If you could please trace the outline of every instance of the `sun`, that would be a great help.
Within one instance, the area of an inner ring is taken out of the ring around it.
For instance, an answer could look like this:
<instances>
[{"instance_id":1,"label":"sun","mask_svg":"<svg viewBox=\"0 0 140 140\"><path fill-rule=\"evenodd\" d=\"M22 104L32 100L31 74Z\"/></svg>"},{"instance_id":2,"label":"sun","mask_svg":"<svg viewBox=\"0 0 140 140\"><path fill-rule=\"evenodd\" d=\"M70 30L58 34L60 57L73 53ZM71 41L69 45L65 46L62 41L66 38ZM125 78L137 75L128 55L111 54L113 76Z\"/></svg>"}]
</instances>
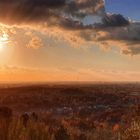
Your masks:
<instances>
[{"instance_id":1,"label":"sun","mask_svg":"<svg viewBox=\"0 0 140 140\"><path fill-rule=\"evenodd\" d=\"M3 34L0 38L0 50L1 50L5 47L8 42L9 38L8 34L4 33Z\"/></svg>"}]
</instances>

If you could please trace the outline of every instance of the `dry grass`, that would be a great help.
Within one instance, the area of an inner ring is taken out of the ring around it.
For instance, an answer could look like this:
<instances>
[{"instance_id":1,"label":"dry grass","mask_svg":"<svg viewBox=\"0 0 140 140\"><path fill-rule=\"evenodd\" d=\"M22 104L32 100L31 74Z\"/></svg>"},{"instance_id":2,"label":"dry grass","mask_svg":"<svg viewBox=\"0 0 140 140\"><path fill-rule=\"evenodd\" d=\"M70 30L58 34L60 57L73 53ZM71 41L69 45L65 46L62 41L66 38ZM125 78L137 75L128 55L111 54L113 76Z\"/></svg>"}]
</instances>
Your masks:
<instances>
[{"instance_id":1,"label":"dry grass","mask_svg":"<svg viewBox=\"0 0 140 140\"><path fill-rule=\"evenodd\" d=\"M15 119L9 124L2 125L1 129L0 130L1 134L0 132L0 139L3 140L50 140L50 136L48 132L48 128L44 123L31 121L29 121L26 127L20 119Z\"/></svg>"},{"instance_id":2,"label":"dry grass","mask_svg":"<svg viewBox=\"0 0 140 140\"><path fill-rule=\"evenodd\" d=\"M122 135L122 139L125 140L140 140L140 117L137 117L137 118L133 120L130 126L130 127L127 128Z\"/></svg>"},{"instance_id":3,"label":"dry grass","mask_svg":"<svg viewBox=\"0 0 140 140\"><path fill-rule=\"evenodd\" d=\"M136 119L131 123L130 127L126 128L127 129L123 128L120 131L114 132L110 127L106 128L101 128L94 130L91 132L83 132L85 131L79 132L81 131L76 130L76 128L65 128L62 126L55 130L51 130L50 132L50 126L48 126L44 123L40 121L35 122L34 120L29 120L26 126L25 125L21 119L17 119L15 118L9 123L8 121L4 119L2 120L1 118L0 127L0 140L140 140L140 119Z\"/></svg>"}]
</instances>

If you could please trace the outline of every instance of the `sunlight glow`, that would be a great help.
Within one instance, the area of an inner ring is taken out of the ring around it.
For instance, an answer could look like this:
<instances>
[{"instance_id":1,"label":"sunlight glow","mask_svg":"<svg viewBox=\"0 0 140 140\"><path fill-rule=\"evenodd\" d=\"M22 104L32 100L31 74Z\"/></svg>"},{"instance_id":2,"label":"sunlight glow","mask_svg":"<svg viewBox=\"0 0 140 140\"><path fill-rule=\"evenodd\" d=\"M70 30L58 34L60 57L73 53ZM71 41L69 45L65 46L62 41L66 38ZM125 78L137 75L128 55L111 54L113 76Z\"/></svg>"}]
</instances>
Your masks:
<instances>
[{"instance_id":1,"label":"sunlight glow","mask_svg":"<svg viewBox=\"0 0 140 140\"><path fill-rule=\"evenodd\" d=\"M5 31L2 36L0 38L0 52L5 46L5 44L7 44L9 40L9 37L7 33L6 35Z\"/></svg>"},{"instance_id":2,"label":"sunlight glow","mask_svg":"<svg viewBox=\"0 0 140 140\"><path fill-rule=\"evenodd\" d=\"M0 44L0 50L2 50L3 46L4 45Z\"/></svg>"}]
</instances>

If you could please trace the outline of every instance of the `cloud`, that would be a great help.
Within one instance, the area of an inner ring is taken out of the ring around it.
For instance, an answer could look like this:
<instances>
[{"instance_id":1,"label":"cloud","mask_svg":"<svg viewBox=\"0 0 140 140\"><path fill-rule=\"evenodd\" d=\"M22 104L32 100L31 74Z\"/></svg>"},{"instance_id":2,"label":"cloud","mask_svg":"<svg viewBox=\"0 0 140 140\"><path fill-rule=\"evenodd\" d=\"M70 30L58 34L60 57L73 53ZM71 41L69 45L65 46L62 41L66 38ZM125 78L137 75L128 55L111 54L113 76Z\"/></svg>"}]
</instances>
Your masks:
<instances>
[{"instance_id":1,"label":"cloud","mask_svg":"<svg viewBox=\"0 0 140 140\"><path fill-rule=\"evenodd\" d=\"M140 54L140 46L139 45L135 45L133 46L129 46L124 49L123 48L121 52L123 52L121 53L127 55L131 55L131 56Z\"/></svg>"},{"instance_id":2,"label":"cloud","mask_svg":"<svg viewBox=\"0 0 140 140\"><path fill-rule=\"evenodd\" d=\"M51 22L51 24L57 24L52 22L51 20L56 18L56 19L60 20L66 17L69 18L71 17L72 19L76 18L79 19L84 17L90 14L101 14L104 9L104 1L102 0L1 0L0 3L0 18L2 22L10 24L19 24L33 22L47 22L47 23Z\"/></svg>"},{"instance_id":3,"label":"cloud","mask_svg":"<svg viewBox=\"0 0 140 140\"><path fill-rule=\"evenodd\" d=\"M130 19L123 16L124 15L116 14L106 13L105 7L104 0L0 0L0 22L5 24L9 24L11 27L22 28L28 27L33 30L37 30L38 32L42 32L42 34L47 35L49 34L53 38L57 38L58 40L62 40L68 42L72 46L77 47L92 43L92 44L100 46L106 50L112 46L118 46L120 49L122 54L129 55L139 55L140 53L139 45L140 41L140 23L136 22L130 21ZM38 48L42 46L42 42L41 38L35 35L31 40L27 46L30 48ZM17 31L13 29L8 29L8 32L15 35Z\"/></svg>"},{"instance_id":4,"label":"cloud","mask_svg":"<svg viewBox=\"0 0 140 140\"><path fill-rule=\"evenodd\" d=\"M50 26L59 26L61 27L75 30L76 28L79 29L84 29L97 27L104 26L123 26L129 24L129 21L121 15L114 14L110 14L106 13L105 8L105 4L104 0L1 0L0 3L0 21L7 24L14 25L44 24Z\"/></svg>"},{"instance_id":5,"label":"cloud","mask_svg":"<svg viewBox=\"0 0 140 140\"><path fill-rule=\"evenodd\" d=\"M108 27L115 26L126 26L130 24L129 19L128 19L124 17L120 14L112 14L108 13L104 16L103 20L104 26L110 26Z\"/></svg>"},{"instance_id":6,"label":"cloud","mask_svg":"<svg viewBox=\"0 0 140 140\"><path fill-rule=\"evenodd\" d=\"M91 42L95 45L99 46L103 48L108 49L108 47L119 47L121 51L122 54L129 55L139 55L140 53L140 45L139 47L140 41L140 23L138 22L131 22L127 25L123 26L114 26L108 25L105 27L94 29L81 31L79 35L80 37L89 42Z\"/></svg>"},{"instance_id":7,"label":"cloud","mask_svg":"<svg viewBox=\"0 0 140 140\"><path fill-rule=\"evenodd\" d=\"M41 39L38 37L33 37L29 43L28 45L27 43L27 48L32 48L37 49L43 46Z\"/></svg>"},{"instance_id":8,"label":"cloud","mask_svg":"<svg viewBox=\"0 0 140 140\"><path fill-rule=\"evenodd\" d=\"M137 55L140 54L140 45L139 47L140 41L140 23L138 22L134 22L130 23L128 26L113 28L107 28L107 29L103 31L106 32L106 36L102 37L101 36L97 39L102 42L103 41L107 43L108 44L115 46L119 46L121 49L123 54L127 55L129 54L133 55ZM112 43L109 42L112 41Z\"/></svg>"}]
</instances>

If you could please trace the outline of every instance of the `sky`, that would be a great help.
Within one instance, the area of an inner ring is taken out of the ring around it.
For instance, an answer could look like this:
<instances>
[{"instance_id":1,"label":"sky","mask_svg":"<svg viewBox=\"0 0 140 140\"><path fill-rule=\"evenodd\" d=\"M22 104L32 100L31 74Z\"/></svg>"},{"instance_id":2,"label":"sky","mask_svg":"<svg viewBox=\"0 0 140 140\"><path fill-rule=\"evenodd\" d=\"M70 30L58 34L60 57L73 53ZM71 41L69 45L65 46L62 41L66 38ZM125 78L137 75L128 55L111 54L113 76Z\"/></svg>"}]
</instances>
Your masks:
<instances>
[{"instance_id":1,"label":"sky","mask_svg":"<svg viewBox=\"0 0 140 140\"><path fill-rule=\"evenodd\" d=\"M140 81L140 44L140 8L139 10L140 1L138 0L82 0L1 0L0 3L0 82L35 82L58 81L104 81Z\"/></svg>"},{"instance_id":2,"label":"sky","mask_svg":"<svg viewBox=\"0 0 140 140\"><path fill-rule=\"evenodd\" d=\"M139 9L140 1L138 0L106 0L106 9L109 13L110 12L121 14L127 17L129 17L133 19L134 20L139 21L140 19L140 13L139 15L140 11L140 7Z\"/></svg>"}]
</instances>

